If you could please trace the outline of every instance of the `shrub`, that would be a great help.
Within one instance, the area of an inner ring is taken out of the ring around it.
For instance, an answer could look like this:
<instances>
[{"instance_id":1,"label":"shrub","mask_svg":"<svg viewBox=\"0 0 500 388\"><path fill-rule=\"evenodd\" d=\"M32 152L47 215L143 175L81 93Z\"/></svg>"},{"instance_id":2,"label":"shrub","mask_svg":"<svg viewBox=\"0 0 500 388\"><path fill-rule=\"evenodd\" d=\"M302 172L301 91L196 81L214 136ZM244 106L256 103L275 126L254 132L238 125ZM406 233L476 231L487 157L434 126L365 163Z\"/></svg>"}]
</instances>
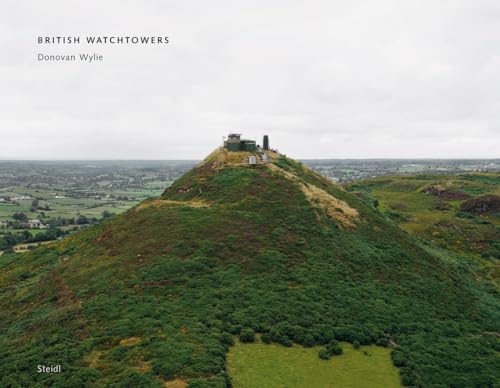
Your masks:
<instances>
[{"instance_id":1,"label":"shrub","mask_svg":"<svg viewBox=\"0 0 500 388\"><path fill-rule=\"evenodd\" d=\"M326 360L327 360L331 357L330 356L329 352L325 349L321 349L318 354L319 358Z\"/></svg>"},{"instance_id":2,"label":"shrub","mask_svg":"<svg viewBox=\"0 0 500 388\"><path fill-rule=\"evenodd\" d=\"M354 341L353 343L353 347L354 349L358 349L360 348L360 344L359 341Z\"/></svg>"},{"instance_id":3,"label":"shrub","mask_svg":"<svg viewBox=\"0 0 500 388\"><path fill-rule=\"evenodd\" d=\"M271 343L272 341L271 335L268 333L263 333L261 337L262 341L267 344Z\"/></svg>"},{"instance_id":4,"label":"shrub","mask_svg":"<svg viewBox=\"0 0 500 388\"><path fill-rule=\"evenodd\" d=\"M289 347L293 345L293 343L290 339L286 333L290 332L290 327L287 322L284 322L279 325L279 327L275 327L270 330L269 334L273 342L275 342L281 344L281 345Z\"/></svg>"},{"instance_id":5,"label":"shrub","mask_svg":"<svg viewBox=\"0 0 500 388\"><path fill-rule=\"evenodd\" d=\"M281 337L278 342L280 344L287 347L291 347L293 344L293 343L288 337L284 336L285 337Z\"/></svg>"},{"instance_id":6,"label":"shrub","mask_svg":"<svg viewBox=\"0 0 500 388\"><path fill-rule=\"evenodd\" d=\"M403 353L397 350L394 350L391 355L393 362L393 364L397 367L402 367L406 365L407 365L407 360Z\"/></svg>"},{"instance_id":7,"label":"shrub","mask_svg":"<svg viewBox=\"0 0 500 388\"><path fill-rule=\"evenodd\" d=\"M174 378L176 373L178 372L177 367L178 366L167 364L169 363L164 363L160 360L153 360L153 367L152 369L155 374L159 375L165 379L169 380Z\"/></svg>"},{"instance_id":8,"label":"shrub","mask_svg":"<svg viewBox=\"0 0 500 388\"><path fill-rule=\"evenodd\" d=\"M123 360L126 355L127 349L127 348L123 346L121 346L113 348L109 354L112 360L119 361Z\"/></svg>"},{"instance_id":9,"label":"shrub","mask_svg":"<svg viewBox=\"0 0 500 388\"><path fill-rule=\"evenodd\" d=\"M152 379L142 374L138 373L134 371L132 371L127 373L127 374L120 383L119 386L122 387L144 387L151 386L154 384L153 383ZM67 386L77 386L72 384L70 385Z\"/></svg>"},{"instance_id":10,"label":"shrub","mask_svg":"<svg viewBox=\"0 0 500 388\"><path fill-rule=\"evenodd\" d=\"M379 337L376 341L376 345L379 346L387 347L389 342L388 338L384 337Z\"/></svg>"},{"instance_id":11,"label":"shrub","mask_svg":"<svg viewBox=\"0 0 500 388\"><path fill-rule=\"evenodd\" d=\"M328 352L330 356L343 354L342 353L342 349L338 342L334 340L332 340L326 347L326 351Z\"/></svg>"},{"instance_id":12,"label":"shrub","mask_svg":"<svg viewBox=\"0 0 500 388\"><path fill-rule=\"evenodd\" d=\"M419 383L417 376L414 374L410 368L405 368L401 370L401 382L403 386L421 386ZM468 384L464 384L466 385L460 385L463 386L471 386Z\"/></svg>"},{"instance_id":13,"label":"shrub","mask_svg":"<svg viewBox=\"0 0 500 388\"><path fill-rule=\"evenodd\" d=\"M315 340L311 333L310 335L309 333L304 336L303 345L307 347L311 347L315 345Z\"/></svg>"},{"instance_id":14,"label":"shrub","mask_svg":"<svg viewBox=\"0 0 500 388\"><path fill-rule=\"evenodd\" d=\"M255 333L253 329L249 328L243 328L240 333L240 340L243 342L249 343L250 342L255 342Z\"/></svg>"},{"instance_id":15,"label":"shrub","mask_svg":"<svg viewBox=\"0 0 500 388\"><path fill-rule=\"evenodd\" d=\"M223 333L221 337L221 343L227 346L233 346L234 344L234 340L232 335L228 333Z\"/></svg>"},{"instance_id":16,"label":"shrub","mask_svg":"<svg viewBox=\"0 0 500 388\"><path fill-rule=\"evenodd\" d=\"M242 326L240 325L233 325L229 326L228 330L231 334L236 335L240 334L241 330L242 330Z\"/></svg>"}]
</instances>

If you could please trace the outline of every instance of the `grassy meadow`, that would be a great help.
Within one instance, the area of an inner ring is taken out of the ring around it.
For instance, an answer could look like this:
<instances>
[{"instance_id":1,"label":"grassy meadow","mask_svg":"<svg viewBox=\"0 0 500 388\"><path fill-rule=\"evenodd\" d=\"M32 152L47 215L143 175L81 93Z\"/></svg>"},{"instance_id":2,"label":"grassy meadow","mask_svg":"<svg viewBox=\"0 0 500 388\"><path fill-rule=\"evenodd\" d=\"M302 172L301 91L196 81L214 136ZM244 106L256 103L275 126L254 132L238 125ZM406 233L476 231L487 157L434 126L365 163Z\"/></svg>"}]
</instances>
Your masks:
<instances>
[{"instance_id":1,"label":"grassy meadow","mask_svg":"<svg viewBox=\"0 0 500 388\"><path fill-rule=\"evenodd\" d=\"M235 388L285 387L292 388L326 387L359 388L384 388L401 387L399 372L393 364L390 357L391 349L375 346L362 346L358 349L354 349L352 345L347 343L342 343L343 353L328 360L324 360L318 357L318 347L307 348L295 345L291 347L286 347L278 344L246 343L237 342L228 352L228 370Z\"/></svg>"}]
</instances>

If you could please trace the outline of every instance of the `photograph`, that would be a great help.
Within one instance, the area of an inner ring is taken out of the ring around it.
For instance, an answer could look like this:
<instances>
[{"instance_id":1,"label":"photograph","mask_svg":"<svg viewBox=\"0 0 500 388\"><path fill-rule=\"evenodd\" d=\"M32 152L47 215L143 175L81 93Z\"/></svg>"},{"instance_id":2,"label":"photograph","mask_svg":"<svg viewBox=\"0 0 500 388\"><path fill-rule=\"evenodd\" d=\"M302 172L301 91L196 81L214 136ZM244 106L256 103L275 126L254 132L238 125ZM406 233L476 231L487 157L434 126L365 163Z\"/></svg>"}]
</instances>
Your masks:
<instances>
[{"instance_id":1,"label":"photograph","mask_svg":"<svg viewBox=\"0 0 500 388\"><path fill-rule=\"evenodd\" d=\"M496 0L278 0L274 1L0 0L0 388L94 388L500 388L500 2Z\"/></svg>"}]
</instances>

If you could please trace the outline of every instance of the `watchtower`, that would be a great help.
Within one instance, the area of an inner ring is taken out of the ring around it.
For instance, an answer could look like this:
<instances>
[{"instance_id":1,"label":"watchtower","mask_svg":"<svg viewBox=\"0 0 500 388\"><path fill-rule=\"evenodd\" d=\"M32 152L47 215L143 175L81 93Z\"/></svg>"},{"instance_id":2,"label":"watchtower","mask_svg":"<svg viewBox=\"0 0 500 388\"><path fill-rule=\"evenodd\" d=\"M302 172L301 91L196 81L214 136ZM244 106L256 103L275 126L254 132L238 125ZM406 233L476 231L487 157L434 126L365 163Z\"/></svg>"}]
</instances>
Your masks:
<instances>
[{"instance_id":1,"label":"watchtower","mask_svg":"<svg viewBox=\"0 0 500 388\"><path fill-rule=\"evenodd\" d=\"M241 134L231 133L228 136L227 140L224 141L224 147L229 151L235 152L242 151L256 151L256 140L241 139Z\"/></svg>"},{"instance_id":2,"label":"watchtower","mask_svg":"<svg viewBox=\"0 0 500 388\"><path fill-rule=\"evenodd\" d=\"M241 134L231 133L230 132L227 139L224 143L224 147L230 151L236 152L240 150L241 136Z\"/></svg>"},{"instance_id":3,"label":"watchtower","mask_svg":"<svg viewBox=\"0 0 500 388\"><path fill-rule=\"evenodd\" d=\"M269 139L268 135L264 135L263 140L263 150L269 150Z\"/></svg>"}]
</instances>

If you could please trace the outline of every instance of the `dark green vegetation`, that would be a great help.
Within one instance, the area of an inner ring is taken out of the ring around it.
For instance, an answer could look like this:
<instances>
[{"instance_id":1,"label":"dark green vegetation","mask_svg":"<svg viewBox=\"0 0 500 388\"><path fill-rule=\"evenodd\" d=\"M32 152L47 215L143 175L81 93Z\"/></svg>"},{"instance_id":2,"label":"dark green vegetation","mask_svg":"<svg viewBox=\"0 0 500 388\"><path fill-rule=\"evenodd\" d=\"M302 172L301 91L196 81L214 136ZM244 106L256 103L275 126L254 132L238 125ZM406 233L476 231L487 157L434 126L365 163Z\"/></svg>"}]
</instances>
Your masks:
<instances>
[{"instance_id":1,"label":"dark green vegetation","mask_svg":"<svg viewBox=\"0 0 500 388\"><path fill-rule=\"evenodd\" d=\"M342 348L336 340L332 340L318 353L319 357L323 359L328 359L333 356L337 356L342 354L343 353L343 349ZM359 347L359 341L355 341L357 347ZM354 342L353 345L354 347Z\"/></svg>"},{"instance_id":2,"label":"dark green vegetation","mask_svg":"<svg viewBox=\"0 0 500 388\"><path fill-rule=\"evenodd\" d=\"M208 162L187 173L166 190L160 199L148 201L126 212L63 240L53 247L42 247L21 256L9 255L0 256L0 386L27 386L36 382L64 387L90 385L161 386L162 382L181 379L193 387L226 386L229 382L225 358L236 334L251 342L255 333L262 333L262 340L283 345L326 346L333 340L393 347L392 360L400 369L402 384L417 386L496 386L499 382L499 301L497 289L479 275L483 268L475 261L410 235L376 209L366 197L353 195L296 162L280 157L272 168L229 165L220 169ZM62 375L36 374L36 365L62 364ZM351 228L341 216L350 217ZM332 203L339 203L335 209L328 208Z\"/></svg>"},{"instance_id":3,"label":"dark green vegetation","mask_svg":"<svg viewBox=\"0 0 500 388\"><path fill-rule=\"evenodd\" d=\"M45 230L41 230L35 234L29 232L31 231L25 230L20 233L8 233L4 234L0 240L0 250L7 250L19 243L35 243L39 242L56 240L64 235L63 231L57 228L50 228Z\"/></svg>"}]
</instances>

